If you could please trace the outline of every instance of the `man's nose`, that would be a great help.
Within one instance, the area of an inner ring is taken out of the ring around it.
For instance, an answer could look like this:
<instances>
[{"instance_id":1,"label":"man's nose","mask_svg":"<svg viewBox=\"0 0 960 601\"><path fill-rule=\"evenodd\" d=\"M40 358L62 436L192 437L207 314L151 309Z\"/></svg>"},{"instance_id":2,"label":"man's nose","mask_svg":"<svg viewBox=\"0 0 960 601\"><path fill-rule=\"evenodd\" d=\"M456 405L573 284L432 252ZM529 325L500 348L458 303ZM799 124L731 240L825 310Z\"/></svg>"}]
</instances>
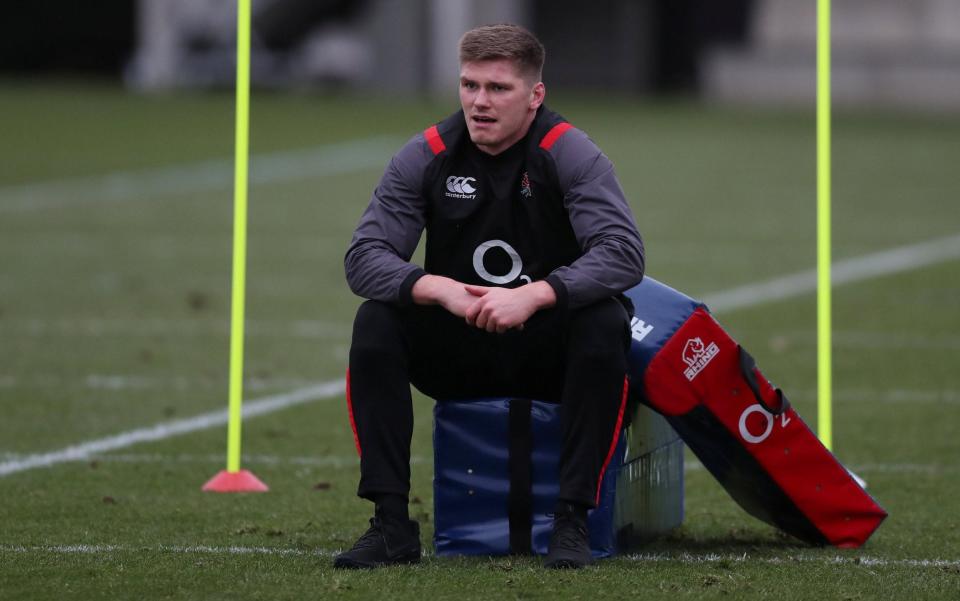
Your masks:
<instances>
[{"instance_id":1,"label":"man's nose","mask_svg":"<svg viewBox=\"0 0 960 601\"><path fill-rule=\"evenodd\" d=\"M477 92L474 98L474 106L489 106L489 98L486 90L481 87Z\"/></svg>"}]
</instances>

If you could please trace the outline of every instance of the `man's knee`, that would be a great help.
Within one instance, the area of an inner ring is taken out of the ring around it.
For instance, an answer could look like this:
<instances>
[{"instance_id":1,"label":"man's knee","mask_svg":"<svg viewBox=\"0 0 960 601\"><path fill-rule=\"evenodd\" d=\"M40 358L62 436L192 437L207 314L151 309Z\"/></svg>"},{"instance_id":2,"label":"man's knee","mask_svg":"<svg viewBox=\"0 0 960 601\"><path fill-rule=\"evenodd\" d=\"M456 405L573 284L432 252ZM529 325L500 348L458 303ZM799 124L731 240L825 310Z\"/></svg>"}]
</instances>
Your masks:
<instances>
[{"instance_id":1,"label":"man's knee","mask_svg":"<svg viewBox=\"0 0 960 601\"><path fill-rule=\"evenodd\" d=\"M606 355L624 355L629 347L629 317L625 308L618 300L612 298L599 301L573 311L570 317L568 335L569 343L583 353Z\"/></svg>"},{"instance_id":2,"label":"man's knee","mask_svg":"<svg viewBox=\"0 0 960 601\"><path fill-rule=\"evenodd\" d=\"M368 300L359 307L354 323L351 350L351 363L359 355L367 355L371 354L380 355L402 352L404 346L403 335L403 324L401 312L394 305L374 300Z\"/></svg>"}]
</instances>

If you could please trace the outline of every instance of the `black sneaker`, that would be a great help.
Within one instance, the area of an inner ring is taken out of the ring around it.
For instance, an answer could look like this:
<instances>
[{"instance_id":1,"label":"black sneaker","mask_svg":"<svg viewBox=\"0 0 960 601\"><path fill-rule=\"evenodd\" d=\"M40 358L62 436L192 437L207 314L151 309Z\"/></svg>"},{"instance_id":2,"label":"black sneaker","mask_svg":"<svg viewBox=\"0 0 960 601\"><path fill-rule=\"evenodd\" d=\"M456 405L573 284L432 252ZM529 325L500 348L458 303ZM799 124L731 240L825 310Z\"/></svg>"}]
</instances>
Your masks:
<instances>
[{"instance_id":1,"label":"black sneaker","mask_svg":"<svg viewBox=\"0 0 960 601\"><path fill-rule=\"evenodd\" d=\"M410 564L419 563L421 555L421 547L419 537L419 523L408 519L406 524L401 523L385 525L379 517L372 517L370 521L371 526L357 541L350 550L335 557L333 564L334 568L355 569L365 569L391 565Z\"/></svg>"},{"instance_id":2,"label":"black sneaker","mask_svg":"<svg viewBox=\"0 0 960 601\"><path fill-rule=\"evenodd\" d=\"M572 507L568 505L555 512L552 532L548 548L548 553L544 561L544 567L552 569L578 569L593 563L589 542L588 532L585 518L576 515Z\"/></svg>"}]
</instances>

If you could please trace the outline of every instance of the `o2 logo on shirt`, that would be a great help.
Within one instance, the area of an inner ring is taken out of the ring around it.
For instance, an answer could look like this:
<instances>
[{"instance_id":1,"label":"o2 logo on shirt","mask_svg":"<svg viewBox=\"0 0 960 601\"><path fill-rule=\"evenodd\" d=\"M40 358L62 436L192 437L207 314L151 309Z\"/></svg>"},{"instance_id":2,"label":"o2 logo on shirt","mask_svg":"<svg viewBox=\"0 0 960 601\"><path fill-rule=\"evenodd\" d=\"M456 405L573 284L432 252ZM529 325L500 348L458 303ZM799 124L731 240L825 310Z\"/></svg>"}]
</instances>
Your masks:
<instances>
[{"instance_id":1,"label":"o2 logo on shirt","mask_svg":"<svg viewBox=\"0 0 960 601\"><path fill-rule=\"evenodd\" d=\"M491 240L482 243L477 247L473 255L473 265L478 276L488 282L501 285L510 283L519 278L526 283L533 281L526 275L521 275L523 268L522 260L516 250L509 244L501 240ZM510 269L502 275L493 274L486 267L485 260L487 253L496 248L505 252L510 262Z\"/></svg>"}]
</instances>

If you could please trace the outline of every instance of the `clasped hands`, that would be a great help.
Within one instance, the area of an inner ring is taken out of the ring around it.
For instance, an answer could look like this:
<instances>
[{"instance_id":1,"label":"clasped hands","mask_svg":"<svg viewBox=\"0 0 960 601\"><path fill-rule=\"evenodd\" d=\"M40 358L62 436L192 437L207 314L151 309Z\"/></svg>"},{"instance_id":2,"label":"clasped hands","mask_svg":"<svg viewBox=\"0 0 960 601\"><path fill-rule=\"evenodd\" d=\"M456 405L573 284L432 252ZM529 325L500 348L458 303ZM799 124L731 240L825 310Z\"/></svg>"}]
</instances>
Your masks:
<instances>
[{"instance_id":1,"label":"clasped hands","mask_svg":"<svg viewBox=\"0 0 960 601\"><path fill-rule=\"evenodd\" d=\"M556 302L556 296L552 287L544 281L537 281L515 288L488 287L465 284L443 276L425 275L415 283L411 293L416 304L438 304L454 315L464 318L468 324L492 333L503 333L510 329L522 329L525 322L537 311L554 306Z\"/></svg>"}]
</instances>

